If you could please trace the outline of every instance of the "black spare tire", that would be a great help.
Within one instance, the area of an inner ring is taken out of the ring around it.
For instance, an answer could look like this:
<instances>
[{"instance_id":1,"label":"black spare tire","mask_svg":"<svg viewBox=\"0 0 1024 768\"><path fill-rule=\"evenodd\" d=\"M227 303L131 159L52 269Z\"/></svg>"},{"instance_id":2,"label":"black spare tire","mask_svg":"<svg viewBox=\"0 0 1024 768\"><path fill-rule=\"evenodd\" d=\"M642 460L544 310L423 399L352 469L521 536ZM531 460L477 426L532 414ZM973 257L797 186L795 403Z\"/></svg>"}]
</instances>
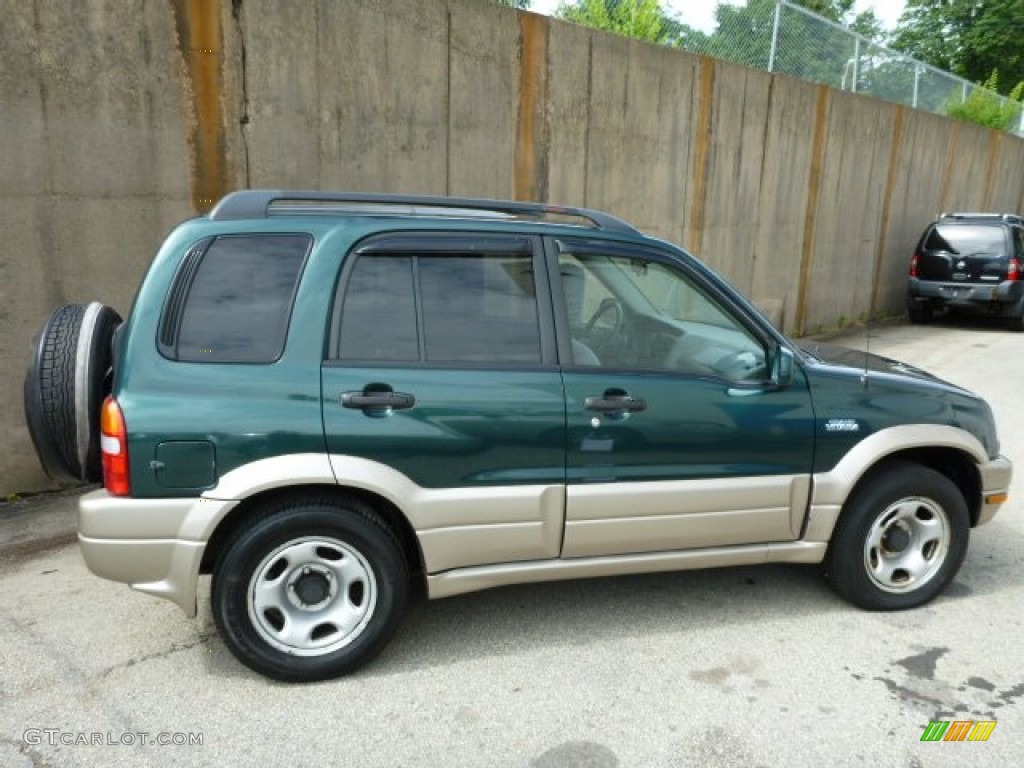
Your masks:
<instances>
[{"instance_id":1,"label":"black spare tire","mask_svg":"<svg viewBox=\"0 0 1024 768\"><path fill-rule=\"evenodd\" d=\"M34 344L32 358L25 378L24 401L26 420L35 449L44 469L50 477L62 483L97 482L102 480L99 418L103 399L110 391L112 376L112 336L122 319L114 309L97 302L87 304L65 305L55 310L48 318Z\"/></svg>"}]
</instances>

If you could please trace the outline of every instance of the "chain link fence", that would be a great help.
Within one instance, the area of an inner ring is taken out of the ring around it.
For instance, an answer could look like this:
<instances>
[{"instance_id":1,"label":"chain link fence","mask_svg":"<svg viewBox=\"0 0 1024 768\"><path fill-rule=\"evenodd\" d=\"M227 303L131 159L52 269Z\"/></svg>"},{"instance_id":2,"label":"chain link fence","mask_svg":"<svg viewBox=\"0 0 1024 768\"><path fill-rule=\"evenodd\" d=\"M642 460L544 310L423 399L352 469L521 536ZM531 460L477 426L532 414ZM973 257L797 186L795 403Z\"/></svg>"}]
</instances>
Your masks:
<instances>
[{"instance_id":1,"label":"chain link fence","mask_svg":"<svg viewBox=\"0 0 1024 768\"><path fill-rule=\"evenodd\" d=\"M880 45L838 24L784 0L748 0L743 6L719 2L714 31L704 32L680 23L669 24L660 32L659 41L691 52L727 60L754 68L776 72L940 114L946 114L948 105L964 101L980 86ZM1019 116L1015 132L1024 136L1024 116ZM1006 105L1007 98L993 93L1001 105Z\"/></svg>"},{"instance_id":2,"label":"chain link fence","mask_svg":"<svg viewBox=\"0 0 1024 768\"><path fill-rule=\"evenodd\" d=\"M682 35L680 41L688 50L820 83L921 109L944 114L948 104L964 101L978 85L884 47L838 24L784 0L749 0L746 6L726 7L718 14L719 24L714 34ZM1007 98L994 94L1003 105Z\"/></svg>"}]
</instances>

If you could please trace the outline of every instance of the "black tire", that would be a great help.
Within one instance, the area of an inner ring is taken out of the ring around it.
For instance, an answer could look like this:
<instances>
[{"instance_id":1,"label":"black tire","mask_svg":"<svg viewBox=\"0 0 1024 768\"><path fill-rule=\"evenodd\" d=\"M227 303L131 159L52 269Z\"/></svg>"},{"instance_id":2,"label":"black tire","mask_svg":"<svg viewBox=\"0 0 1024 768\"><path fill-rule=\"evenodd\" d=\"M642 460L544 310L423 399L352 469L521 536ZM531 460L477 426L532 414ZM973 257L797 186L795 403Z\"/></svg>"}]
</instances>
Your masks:
<instances>
[{"instance_id":1,"label":"black tire","mask_svg":"<svg viewBox=\"0 0 1024 768\"><path fill-rule=\"evenodd\" d=\"M1024 315L1018 315L1007 317L1007 328L1013 332L1024 332Z\"/></svg>"},{"instance_id":2,"label":"black tire","mask_svg":"<svg viewBox=\"0 0 1024 768\"><path fill-rule=\"evenodd\" d=\"M931 322L934 318L934 313L932 307L926 304L913 304L908 307L909 322L913 324L926 324Z\"/></svg>"},{"instance_id":3,"label":"black tire","mask_svg":"<svg viewBox=\"0 0 1024 768\"><path fill-rule=\"evenodd\" d=\"M845 504L833 535L825 563L826 578L840 595L855 605L868 610L901 610L924 605L942 592L959 570L967 551L970 524L965 500L956 485L942 474L917 464L901 462L889 466L866 479ZM920 560L910 560L911 568L900 568L912 550L918 553ZM920 573L911 572L914 567L920 567Z\"/></svg>"},{"instance_id":4,"label":"black tire","mask_svg":"<svg viewBox=\"0 0 1024 768\"><path fill-rule=\"evenodd\" d=\"M100 409L104 398L110 393L112 377L112 336L121 319L116 311L99 303L61 306L50 315L35 342L24 386L24 405L26 420L35 449L44 469L51 478L65 484L101 481L102 477L99 426Z\"/></svg>"},{"instance_id":5,"label":"black tire","mask_svg":"<svg viewBox=\"0 0 1024 768\"><path fill-rule=\"evenodd\" d=\"M261 511L255 523L243 529L223 554L213 572L212 611L221 637L238 660L257 672L284 682L305 682L329 679L351 672L376 656L393 636L403 613L408 591L408 571L398 540L383 520L369 506L355 499L326 497L291 501Z\"/></svg>"}]
</instances>

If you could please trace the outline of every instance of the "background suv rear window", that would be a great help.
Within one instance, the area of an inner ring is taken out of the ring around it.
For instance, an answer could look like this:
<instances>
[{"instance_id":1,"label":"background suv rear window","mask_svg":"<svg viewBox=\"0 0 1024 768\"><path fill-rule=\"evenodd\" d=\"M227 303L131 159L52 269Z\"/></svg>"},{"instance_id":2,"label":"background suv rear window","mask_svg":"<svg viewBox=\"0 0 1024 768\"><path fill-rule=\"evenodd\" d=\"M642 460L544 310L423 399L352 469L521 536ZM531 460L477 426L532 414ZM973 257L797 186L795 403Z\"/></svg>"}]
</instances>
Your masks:
<instances>
[{"instance_id":1,"label":"background suv rear window","mask_svg":"<svg viewBox=\"0 0 1024 768\"><path fill-rule=\"evenodd\" d=\"M283 350L294 293L312 240L308 235L255 235L219 237L207 249L191 281L182 311L174 348L170 355L181 361L268 363L279 358Z\"/></svg>"},{"instance_id":2,"label":"background suv rear window","mask_svg":"<svg viewBox=\"0 0 1024 768\"><path fill-rule=\"evenodd\" d=\"M1000 226L937 225L928 237L925 246L925 250L945 251L959 255L992 254L1001 254L1005 247L1004 229Z\"/></svg>"},{"instance_id":3,"label":"background suv rear window","mask_svg":"<svg viewBox=\"0 0 1024 768\"><path fill-rule=\"evenodd\" d=\"M450 363L539 363L541 359L540 329L531 254L431 254L427 255L371 255L359 257L349 276L341 312L339 358L351 360Z\"/></svg>"}]
</instances>

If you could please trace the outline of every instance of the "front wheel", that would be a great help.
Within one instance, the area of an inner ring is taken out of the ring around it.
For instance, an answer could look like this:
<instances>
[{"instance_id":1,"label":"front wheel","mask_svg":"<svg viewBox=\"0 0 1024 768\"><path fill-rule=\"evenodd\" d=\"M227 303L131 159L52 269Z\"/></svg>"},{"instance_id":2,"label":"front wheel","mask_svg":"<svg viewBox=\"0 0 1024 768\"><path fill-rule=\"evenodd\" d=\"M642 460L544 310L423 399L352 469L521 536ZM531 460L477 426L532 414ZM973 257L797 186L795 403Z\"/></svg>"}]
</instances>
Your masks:
<instances>
[{"instance_id":1,"label":"front wheel","mask_svg":"<svg viewBox=\"0 0 1024 768\"><path fill-rule=\"evenodd\" d=\"M957 486L938 472L916 464L902 463L893 465L867 480L845 504L826 557L826 575L835 590L850 602L868 610L900 610L923 605L939 595L955 576L965 557L969 535L969 519L965 501Z\"/></svg>"},{"instance_id":2,"label":"front wheel","mask_svg":"<svg viewBox=\"0 0 1024 768\"><path fill-rule=\"evenodd\" d=\"M280 509L269 510L230 545L214 571L211 603L218 630L232 653L245 665L274 679L293 682L324 680L348 673L375 657L394 634L404 608L408 581L407 568L397 540L385 523L372 509L358 500L326 498L288 503Z\"/></svg>"}]
</instances>

